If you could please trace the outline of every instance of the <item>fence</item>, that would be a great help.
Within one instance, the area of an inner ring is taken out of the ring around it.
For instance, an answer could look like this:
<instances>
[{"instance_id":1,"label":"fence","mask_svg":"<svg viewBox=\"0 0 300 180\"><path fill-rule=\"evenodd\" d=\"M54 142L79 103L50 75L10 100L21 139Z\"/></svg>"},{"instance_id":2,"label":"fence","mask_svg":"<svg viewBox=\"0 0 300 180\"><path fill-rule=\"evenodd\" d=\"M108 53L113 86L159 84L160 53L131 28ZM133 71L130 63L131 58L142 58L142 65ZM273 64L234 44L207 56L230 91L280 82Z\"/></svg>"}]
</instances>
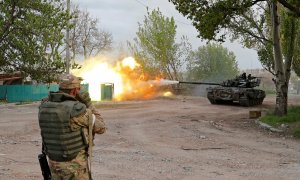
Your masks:
<instances>
[{"instance_id":1,"label":"fence","mask_svg":"<svg viewBox=\"0 0 300 180\"><path fill-rule=\"evenodd\" d=\"M0 88L0 100L5 100L6 99L7 87L6 85L1 85Z\"/></svg>"},{"instance_id":2,"label":"fence","mask_svg":"<svg viewBox=\"0 0 300 180\"><path fill-rule=\"evenodd\" d=\"M56 85L0 85L0 100L5 100L10 103L15 102L38 101L40 101L40 100L48 95L49 91L58 91L58 85L54 84ZM81 85L84 87L84 90L88 90L88 84Z\"/></svg>"}]
</instances>

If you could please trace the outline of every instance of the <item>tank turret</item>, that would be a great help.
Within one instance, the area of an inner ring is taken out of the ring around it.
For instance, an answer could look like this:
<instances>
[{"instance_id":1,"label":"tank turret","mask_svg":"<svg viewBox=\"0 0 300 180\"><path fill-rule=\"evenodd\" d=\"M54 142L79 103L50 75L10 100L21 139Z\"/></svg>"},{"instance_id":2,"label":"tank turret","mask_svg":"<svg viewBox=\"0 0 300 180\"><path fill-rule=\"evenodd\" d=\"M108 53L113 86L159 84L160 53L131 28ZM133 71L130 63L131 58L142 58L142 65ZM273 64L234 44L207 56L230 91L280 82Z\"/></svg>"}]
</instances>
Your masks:
<instances>
[{"instance_id":1,"label":"tank turret","mask_svg":"<svg viewBox=\"0 0 300 180\"><path fill-rule=\"evenodd\" d=\"M258 77L253 76L250 74L246 75L246 73L244 73L240 75L233 79L226 80L220 83L193 82L183 81L178 82L180 83L187 84L212 85L216 85L213 87L208 87L207 90L207 97L211 104L216 104L231 103L236 102L243 106L251 106L263 104L262 103L265 97L266 96L264 91L259 89L255 89L254 87L256 87L260 85L260 80L262 80Z\"/></svg>"},{"instance_id":2,"label":"tank turret","mask_svg":"<svg viewBox=\"0 0 300 180\"><path fill-rule=\"evenodd\" d=\"M247 77L246 73L240 74L242 75L235 77L237 78L227 80L220 83L220 86L229 87L235 87L248 88L252 88L256 87L260 85L260 79L259 77L255 77L250 74Z\"/></svg>"}]
</instances>

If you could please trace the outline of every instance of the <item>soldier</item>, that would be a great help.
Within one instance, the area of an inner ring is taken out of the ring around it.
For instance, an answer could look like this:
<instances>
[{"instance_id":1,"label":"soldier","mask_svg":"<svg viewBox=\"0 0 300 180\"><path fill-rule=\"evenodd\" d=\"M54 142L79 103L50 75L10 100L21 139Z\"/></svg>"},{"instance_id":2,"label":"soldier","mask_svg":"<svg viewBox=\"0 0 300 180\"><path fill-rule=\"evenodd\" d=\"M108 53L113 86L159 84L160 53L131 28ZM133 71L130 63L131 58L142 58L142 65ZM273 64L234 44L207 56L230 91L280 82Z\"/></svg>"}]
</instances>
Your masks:
<instances>
[{"instance_id":1,"label":"soldier","mask_svg":"<svg viewBox=\"0 0 300 180\"><path fill-rule=\"evenodd\" d=\"M246 80L247 78L247 77L245 72L241 74L240 77L242 79Z\"/></svg>"},{"instance_id":2,"label":"soldier","mask_svg":"<svg viewBox=\"0 0 300 180\"><path fill-rule=\"evenodd\" d=\"M255 77L250 74L249 73L247 79L250 81L253 79L257 78Z\"/></svg>"},{"instance_id":3,"label":"soldier","mask_svg":"<svg viewBox=\"0 0 300 180\"><path fill-rule=\"evenodd\" d=\"M245 72L241 74L239 78L238 85L238 87L246 87L247 83L247 76Z\"/></svg>"},{"instance_id":4,"label":"soldier","mask_svg":"<svg viewBox=\"0 0 300 180\"><path fill-rule=\"evenodd\" d=\"M43 100L39 108L39 122L43 144L43 150L49 158L49 166L51 171L52 179L55 180L91 180L91 167L92 147L93 139L95 134L103 134L106 130L104 122L100 115L91 103L91 100L88 93L80 93L80 84L83 79L70 74L65 74L60 77L59 92L50 92L48 98Z\"/></svg>"}]
</instances>

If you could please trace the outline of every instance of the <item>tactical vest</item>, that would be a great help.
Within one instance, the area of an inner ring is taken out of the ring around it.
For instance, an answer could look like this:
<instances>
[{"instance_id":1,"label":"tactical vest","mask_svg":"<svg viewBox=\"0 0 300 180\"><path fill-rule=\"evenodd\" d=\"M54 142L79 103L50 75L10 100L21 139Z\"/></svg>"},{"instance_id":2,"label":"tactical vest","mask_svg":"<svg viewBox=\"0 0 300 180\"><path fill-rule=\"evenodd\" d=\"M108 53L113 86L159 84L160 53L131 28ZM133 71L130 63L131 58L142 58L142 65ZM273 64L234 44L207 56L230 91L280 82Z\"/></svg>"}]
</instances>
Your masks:
<instances>
[{"instance_id":1,"label":"tactical vest","mask_svg":"<svg viewBox=\"0 0 300 180\"><path fill-rule=\"evenodd\" d=\"M77 116L86 111L86 106L70 96L66 94L62 93L50 93L49 101L44 102L40 105L39 110L39 123L41 130L41 134L43 142L45 148L45 152L51 160L62 162L65 161L69 161L75 158L79 152L81 150L87 147L82 128L80 128L76 131L72 131L70 124L70 119Z\"/></svg>"}]
</instances>

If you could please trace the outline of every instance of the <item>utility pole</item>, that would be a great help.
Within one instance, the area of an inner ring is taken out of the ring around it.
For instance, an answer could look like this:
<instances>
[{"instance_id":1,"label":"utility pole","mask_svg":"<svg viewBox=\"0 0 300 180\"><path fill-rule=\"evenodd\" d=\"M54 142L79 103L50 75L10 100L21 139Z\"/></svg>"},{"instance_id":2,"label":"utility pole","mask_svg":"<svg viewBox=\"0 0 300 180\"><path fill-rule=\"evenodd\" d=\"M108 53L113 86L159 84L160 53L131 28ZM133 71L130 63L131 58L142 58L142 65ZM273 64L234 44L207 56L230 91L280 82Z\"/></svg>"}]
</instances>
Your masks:
<instances>
[{"instance_id":1,"label":"utility pole","mask_svg":"<svg viewBox=\"0 0 300 180\"><path fill-rule=\"evenodd\" d=\"M69 38L69 24L66 29L66 73L69 74L70 72L70 53ZM67 12L69 16L70 14L70 0L67 0Z\"/></svg>"}]
</instances>

